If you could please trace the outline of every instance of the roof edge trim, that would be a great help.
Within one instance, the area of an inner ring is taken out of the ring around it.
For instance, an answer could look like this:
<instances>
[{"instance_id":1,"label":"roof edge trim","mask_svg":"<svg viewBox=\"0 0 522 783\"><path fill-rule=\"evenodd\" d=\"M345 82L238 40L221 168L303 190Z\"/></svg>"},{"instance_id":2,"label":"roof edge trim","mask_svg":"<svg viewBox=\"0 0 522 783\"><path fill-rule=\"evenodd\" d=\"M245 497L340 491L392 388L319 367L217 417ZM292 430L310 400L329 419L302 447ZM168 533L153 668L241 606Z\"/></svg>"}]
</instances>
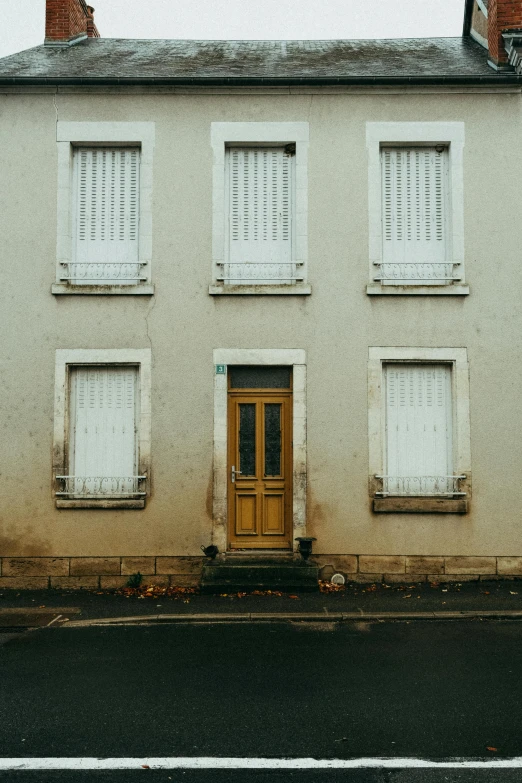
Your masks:
<instances>
[{"instance_id":1,"label":"roof edge trim","mask_svg":"<svg viewBox=\"0 0 522 783\"><path fill-rule=\"evenodd\" d=\"M522 77L510 71L488 75L434 76L419 76L327 77L298 77L290 78L244 77L81 77L26 77L20 76L0 77L0 86L65 86L69 85L90 86L138 86L142 85L203 86L232 86L236 87L261 86L275 86L279 87L292 86L389 86L486 85L517 85L522 87Z\"/></svg>"}]
</instances>

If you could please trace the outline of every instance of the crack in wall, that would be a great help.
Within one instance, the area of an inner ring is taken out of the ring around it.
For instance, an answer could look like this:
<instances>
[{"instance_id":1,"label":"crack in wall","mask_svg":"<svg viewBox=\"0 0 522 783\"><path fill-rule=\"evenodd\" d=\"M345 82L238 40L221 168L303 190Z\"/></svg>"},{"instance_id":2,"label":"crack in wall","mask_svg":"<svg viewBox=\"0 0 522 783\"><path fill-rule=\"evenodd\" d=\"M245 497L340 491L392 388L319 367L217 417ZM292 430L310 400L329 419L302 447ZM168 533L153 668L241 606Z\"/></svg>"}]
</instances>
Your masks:
<instances>
[{"instance_id":1,"label":"crack in wall","mask_svg":"<svg viewBox=\"0 0 522 783\"><path fill-rule=\"evenodd\" d=\"M57 87L55 91L53 94L53 104L55 112L55 125L56 137L56 141L58 141L58 132L57 134L58 127L57 129L59 118L59 113L57 103L57 99L58 89Z\"/></svg>"},{"instance_id":2,"label":"crack in wall","mask_svg":"<svg viewBox=\"0 0 522 783\"><path fill-rule=\"evenodd\" d=\"M148 338L151 354L151 361L152 367L154 364L154 356L152 344L152 341L149 330L149 318L156 305L156 297L152 295L145 317L146 330L147 340Z\"/></svg>"}]
</instances>

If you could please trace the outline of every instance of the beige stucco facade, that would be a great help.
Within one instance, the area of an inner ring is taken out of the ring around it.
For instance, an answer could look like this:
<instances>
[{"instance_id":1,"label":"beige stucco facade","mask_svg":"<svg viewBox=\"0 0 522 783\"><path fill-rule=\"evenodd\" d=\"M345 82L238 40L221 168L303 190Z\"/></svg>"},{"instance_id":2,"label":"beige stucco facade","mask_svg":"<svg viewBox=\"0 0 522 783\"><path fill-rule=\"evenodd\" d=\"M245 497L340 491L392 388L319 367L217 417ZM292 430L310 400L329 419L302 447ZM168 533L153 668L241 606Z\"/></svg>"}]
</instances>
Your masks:
<instances>
[{"instance_id":1,"label":"beige stucco facade","mask_svg":"<svg viewBox=\"0 0 522 783\"><path fill-rule=\"evenodd\" d=\"M513 89L379 89L239 90L39 88L2 88L0 96L0 214L2 297L0 484L0 555L4 557L196 557L213 536L215 508L214 442L215 390L214 351L229 349L296 349L305 355L306 535L317 537L314 552L327 555L522 558L518 480L522 464L522 419L520 415L522 312L520 306L522 279L518 235L522 123L521 91ZM308 123L308 296L210 296L212 277L213 154L210 126L214 123ZM368 295L369 222L367 122L463 123L464 246L467 295ZM369 488L368 372L370 347L466 349L469 369L470 493L467 513L374 513ZM152 174L152 296L51 294L56 269L58 181L57 123L155 123ZM53 443L56 350L62 349L151 349L151 490L144 509L57 509L53 488ZM511 572L522 569L522 560L514 560Z\"/></svg>"}]
</instances>

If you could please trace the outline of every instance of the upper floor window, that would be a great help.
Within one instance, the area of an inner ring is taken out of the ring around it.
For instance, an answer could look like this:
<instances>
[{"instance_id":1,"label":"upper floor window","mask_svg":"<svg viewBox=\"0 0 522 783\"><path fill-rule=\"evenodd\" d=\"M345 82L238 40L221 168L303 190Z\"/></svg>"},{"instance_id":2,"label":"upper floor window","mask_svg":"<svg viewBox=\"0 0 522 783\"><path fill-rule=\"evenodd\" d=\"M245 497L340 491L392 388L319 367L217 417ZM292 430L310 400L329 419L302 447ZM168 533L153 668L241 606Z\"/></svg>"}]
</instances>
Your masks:
<instances>
[{"instance_id":1,"label":"upper floor window","mask_svg":"<svg viewBox=\"0 0 522 783\"><path fill-rule=\"evenodd\" d=\"M63 278L74 284L107 285L134 285L145 280L139 257L139 174L140 148L90 148L80 147L73 150L73 259L64 271Z\"/></svg>"},{"instance_id":2,"label":"upper floor window","mask_svg":"<svg viewBox=\"0 0 522 783\"><path fill-rule=\"evenodd\" d=\"M466 294L470 291L464 282L463 189L462 152L464 137L463 123L367 123L367 140L369 155L370 278L368 294Z\"/></svg>"},{"instance_id":3,"label":"upper floor window","mask_svg":"<svg viewBox=\"0 0 522 783\"><path fill-rule=\"evenodd\" d=\"M374 279L385 285L445 285L461 279L454 267L451 256L449 202L448 147L381 147L382 209L383 228L382 233L382 261L377 267Z\"/></svg>"},{"instance_id":4,"label":"upper floor window","mask_svg":"<svg viewBox=\"0 0 522 783\"><path fill-rule=\"evenodd\" d=\"M295 169L295 144L285 147L267 147L251 148L229 147L226 151L226 258L223 267L222 283L234 285L289 285L302 280L302 273L295 261L294 218Z\"/></svg>"},{"instance_id":5,"label":"upper floor window","mask_svg":"<svg viewBox=\"0 0 522 783\"><path fill-rule=\"evenodd\" d=\"M209 289L209 294L308 294L312 292L307 282L307 179L308 123L212 123L212 142L214 153L213 188L213 282Z\"/></svg>"},{"instance_id":6,"label":"upper floor window","mask_svg":"<svg viewBox=\"0 0 522 783\"><path fill-rule=\"evenodd\" d=\"M56 282L51 289L56 294L152 294L152 167L155 132L154 123L59 122L57 130L58 140L58 217Z\"/></svg>"}]
</instances>

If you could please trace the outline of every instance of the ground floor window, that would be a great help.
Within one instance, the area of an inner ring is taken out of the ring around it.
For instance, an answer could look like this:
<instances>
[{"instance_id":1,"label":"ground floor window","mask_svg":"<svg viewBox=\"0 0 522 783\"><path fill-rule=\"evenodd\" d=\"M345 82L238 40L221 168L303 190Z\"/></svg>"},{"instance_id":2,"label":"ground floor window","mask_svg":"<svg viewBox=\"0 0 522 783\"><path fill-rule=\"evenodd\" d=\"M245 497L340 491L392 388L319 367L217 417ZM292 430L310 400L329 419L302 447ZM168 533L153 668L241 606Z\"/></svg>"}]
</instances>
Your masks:
<instances>
[{"instance_id":1,"label":"ground floor window","mask_svg":"<svg viewBox=\"0 0 522 783\"><path fill-rule=\"evenodd\" d=\"M374 502L374 510L423 511L465 511L470 488L469 433L469 391L466 349L448 349L370 348L369 386L370 489Z\"/></svg>"},{"instance_id":2,"label":"ground floor window","mask_svg":"<svg viewBox=\"0 0 522 783\"><path fill-rule=\"evenodd\" d=\"M458 476L453 476L452 377L451 364L384 364L383 375L385 387L385 463L386 474L382 477L384 495L410 496L451 495L458 491Z\"/></svg>"},{"instance_id":3,"label":"ground floor window","mask_svg":"<svg viewBox=\"0 0 522 783\"><path fill-rule=\"evenodd\" d=\"M59 463L55 465L56 497L58 506L92 507L97 505L142 507L147 493L150 414L147 409L150 396L148 358L145 351L92 351L60 352L57 363L57 399L55 445ZM142 360L138 362L100 362L95 359L117 359L119 353Z\"/></svg>"},{"instance_id":4,"label":"ground floor window","mask_svg":"<svg viewBox=\"0 0 522 783\"><path fill-rule=\"evenodd\" d=\"M64 480L65 494L72 497L109 497L114 498L145 494L138 486L146 477L137 475L137 420L138 372L137 367L99 366L80 366L70 368L69 431L69 474Z\"/></svg>"}]
</instances>

